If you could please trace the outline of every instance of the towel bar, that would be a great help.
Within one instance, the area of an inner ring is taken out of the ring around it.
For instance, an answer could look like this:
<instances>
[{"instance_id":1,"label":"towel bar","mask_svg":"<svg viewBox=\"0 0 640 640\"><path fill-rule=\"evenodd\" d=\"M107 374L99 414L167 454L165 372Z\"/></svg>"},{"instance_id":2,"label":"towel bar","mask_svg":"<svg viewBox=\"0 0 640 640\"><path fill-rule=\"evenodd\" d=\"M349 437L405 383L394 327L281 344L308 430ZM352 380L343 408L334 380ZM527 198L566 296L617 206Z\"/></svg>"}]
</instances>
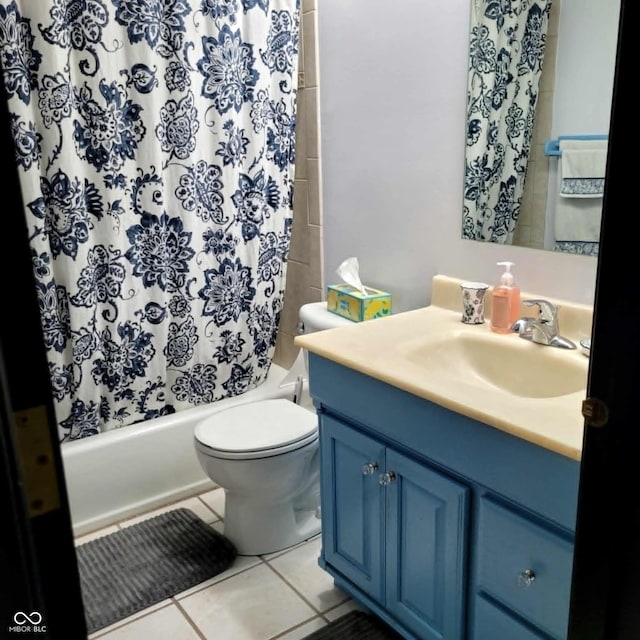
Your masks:
<instances>
[{"instance_id":1,"label":"towel bar","mask_svg":"<svg viewBox=\"0 0 640 640\"><path fill-rule=\"evenodd\" d=\"M605 134L590 134L586 135L572 135L558 136L558 138L553 140L549 140L545 143L544 152L546 156L560 156L561 153L559 145L561 140L606 140L609 136Z\"/></svg>"}]
</instances>

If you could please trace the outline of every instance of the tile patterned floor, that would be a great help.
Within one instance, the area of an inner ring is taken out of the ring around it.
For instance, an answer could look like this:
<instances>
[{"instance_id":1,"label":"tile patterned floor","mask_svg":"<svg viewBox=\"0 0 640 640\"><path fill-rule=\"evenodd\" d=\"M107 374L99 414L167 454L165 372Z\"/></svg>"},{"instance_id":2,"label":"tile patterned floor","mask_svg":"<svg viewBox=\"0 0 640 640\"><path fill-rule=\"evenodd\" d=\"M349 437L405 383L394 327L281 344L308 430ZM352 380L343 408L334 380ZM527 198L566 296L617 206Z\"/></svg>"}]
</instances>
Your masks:
<instances>
[{"instance_id":1,"label":"tile patterned floor","mask_svg":"<svg viewBox=\"0 0 640 640\"><path fill-rule=\"evenodd\" d=\"M268 555L251 557L238 556L230 569L208 581L202 583L89 636L90 640L274 640L299 640L349 611L360 607L335 585L330 576L317 566L321 537L316 536L308 541L284 551ZM224 493L221 488L210 491L127 520L76 539L76 544L81 544L93 538L110 533L173 508L186 507L222 533L224 514Z\"/></svg>"}]
</instances>

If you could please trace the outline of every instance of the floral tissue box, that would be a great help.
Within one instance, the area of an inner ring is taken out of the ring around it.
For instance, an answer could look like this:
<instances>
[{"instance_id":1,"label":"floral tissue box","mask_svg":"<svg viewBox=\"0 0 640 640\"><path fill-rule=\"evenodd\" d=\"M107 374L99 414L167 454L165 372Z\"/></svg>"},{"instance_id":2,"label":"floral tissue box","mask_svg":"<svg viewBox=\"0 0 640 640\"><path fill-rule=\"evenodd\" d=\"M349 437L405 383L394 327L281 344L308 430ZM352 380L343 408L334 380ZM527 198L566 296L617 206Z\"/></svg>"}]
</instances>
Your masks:
<instances>
[{"instance_id":1,"label":"floral tissue box","mask_svg":"<svg viewBox=\"0 0 640 640\"><path fill-rule=\"evenodd\" d=\"M391 294L365 286L366 295L350 285L344 284L327 286L327 306L328 310L355 322L359 322L386 316L391 314L392 300Z\"/></svg>"}]
</instances>

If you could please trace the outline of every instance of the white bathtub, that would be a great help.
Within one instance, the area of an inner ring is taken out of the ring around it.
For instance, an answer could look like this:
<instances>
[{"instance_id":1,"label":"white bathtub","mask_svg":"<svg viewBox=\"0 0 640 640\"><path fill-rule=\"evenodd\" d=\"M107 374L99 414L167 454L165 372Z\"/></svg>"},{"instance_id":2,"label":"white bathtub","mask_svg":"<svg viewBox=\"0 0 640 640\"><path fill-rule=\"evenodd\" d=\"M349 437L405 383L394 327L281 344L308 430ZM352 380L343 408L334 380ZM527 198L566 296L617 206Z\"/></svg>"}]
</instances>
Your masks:
<instances>
[{"instance_id":1,"label":"white bathtub","mask_svg":"<svg viewBox=\"0 0 640 640\"><path fill-rule=\"evenodd\" d=\"M293 397L296 378L301 372L298 361L290 371L276 365L271 366L267 379L257 388L238 396L173 414L142 423L125 427L63 444L61 450L74 534L81 535L143 512L216 487L204 473L196 456L193 440L193 433L196 423L208 415L237 404L270 398ZM305 380L304 404L310 406L306 384Z\"/></svg>"}]
</instances>

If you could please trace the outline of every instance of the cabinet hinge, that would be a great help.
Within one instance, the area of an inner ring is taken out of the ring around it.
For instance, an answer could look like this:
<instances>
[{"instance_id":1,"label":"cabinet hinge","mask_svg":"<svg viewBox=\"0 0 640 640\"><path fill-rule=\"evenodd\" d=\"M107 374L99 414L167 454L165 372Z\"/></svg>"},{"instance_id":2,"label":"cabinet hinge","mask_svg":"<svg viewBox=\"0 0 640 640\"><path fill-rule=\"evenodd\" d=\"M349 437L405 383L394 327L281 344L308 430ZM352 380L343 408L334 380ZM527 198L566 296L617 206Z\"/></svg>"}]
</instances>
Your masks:
<instances>
[{"instance_id":1,"label":"cabinet hinge","mask_svg":"<svg viewBox=\"0 0 640 640\"><path fill-rule=\"evenodd\" d=\"M607 424L609 411L607 406L604 402L597 398L587 398L582 403L582 414L586 421L588 426L596 427L598 428L603 427Z\"/></svg>"}]
</instances>

